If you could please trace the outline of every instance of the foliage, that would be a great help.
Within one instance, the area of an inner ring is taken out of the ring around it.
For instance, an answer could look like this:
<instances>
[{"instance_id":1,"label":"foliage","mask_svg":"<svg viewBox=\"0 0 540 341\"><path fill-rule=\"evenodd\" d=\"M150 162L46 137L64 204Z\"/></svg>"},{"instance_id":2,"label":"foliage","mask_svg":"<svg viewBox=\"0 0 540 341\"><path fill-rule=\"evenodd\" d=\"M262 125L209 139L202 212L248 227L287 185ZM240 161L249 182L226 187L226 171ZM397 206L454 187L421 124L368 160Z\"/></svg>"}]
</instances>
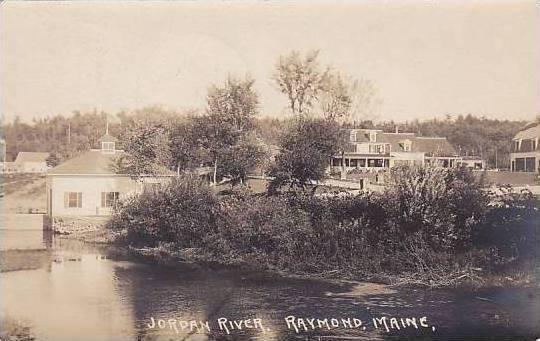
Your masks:
<instances>
[{"instance_id":1,"label":"foliage","mask_svg":"<svg viewBox=\"0 0 540 341\"><path fill-rule=\"evenodd\" d=\"M503 187L494 192L490 193L490 200L491 204L484 223L473 235L473 243L478 246L489 250L493 258L496 258L498 265L504 265L514 260L523 260L529 259L534 261L538 257L540 228L538 221L540 221L540 206L537 198L528 190L524 190L520 192L516 192L510 187Z\"/></svg>"},{"instance_id":2,"label":"foliage","mask_svg":"<svg viewBox=\"0 0 540 341\"><path fill-rule=\"evenodd\" d=\"M69 118L59 115L49 118L34 119L31 123L25 123L17 118L12 122L2 126L2 134L6 142L6 149L8 160L14 160L19 152L25 151L48 152L52 154L56 154L61 161L72 157L86 150L96 147L99 139L105 133L106 121L106 114L102 112L93 112L85 113L75 112ZM116 132L119 125L110 125L111 132Z\"/></svg>"},{"instance_id":3,"label":"foliage","mask_svg":"<svg viewBox=\"0 0 540 341\"><path fill-rule=\"evenodd\" d=\"M286 95L289 102L290 109L293 114L302 116L309 113L323 88L323 84L322 80L326 77L326 71L322 70L318 60L319 51L315 50L307 52L304 57L297 51L292 50L288 55L280 56L273 78L282 93Z\"/></svg>"},{"instance_id":4,"label":"foliage","mask_svg":"<svg viewBox=\"0 0 540 341\"><path fill-rule=\"evenodd\" d=\"M300 264L299 260L308 257L305 247L312 236L308 217L305 212L295 209L288 204L286 199L281 197L254 197L244 195L240 198L224 198L227 221L220 230L220 238L226 241L232 257L236 256L249 263L265 267L294 268Z\"/></svg>"},{"instance_id":5,"label":"foliage","mask_svg":"<svg viewBox=\"0 0 540 341\"><path fill-rule=\"evenodd\" d=\"M207 149L203 148L202 143L200 139L201 133L200 129L204 129L204 119L196 116L190 116L186 120L179 122L171 128L170 140L172 164L182 171L193 169L211 161Z\"/></svg>"},{"instance_id":6,"label":"foliage","mask_svg":"<svg viewBox=\"0 0 540 341\"><path fill-rule=\"evenodd\" d=\"M53 167L57 166L60 162L60 160L56 154L57 153L51 153L46 160L46 163L48 167Z\"/></svg>"},{"instance_id":7,"label":"foliage","mask_svg":"<svg viewBox=\"0 0 540 341\"><path fill-rule=\"evenodd\" d=\"M154 123L147 121L136 121L131 124L129 128L125 130L122 138L125 142L124 147L126 153L120 156L117 165L119 172L136 176L161 174L170 167L172 159L169 141L169 129L160 123Z\"/></svg>"},{"instance_id":8,"label":"foliage","mask_svg":"<svg viewBox=\"0 0 540 341\"><path fill-rule=\"evenodd\" d=\"M136 246L158 246L169 243L174 249L195 248L210 259L229 264L243 263L260 268L319 273L330 271L351 275L384 274L399 275L410 283L432 285L451 285L463 278L475 278L476 267L497 270L502 265L515 266L526 260L536 261L539 208L538 201L528 194L508 193L496 196L497 202L479 187L479 181L464 169L446 170L431 168L404 168L395 171L394 188L381 193L365 193L354 194L339 192L316 195L300 192L288 192L274 196L253 195L243 185L217 196L206 186L191 179L182 179L160 192L143 194L122 204L111 221L111 228L127 230L127 243Z\"/></svg>"},{"instance_id":9,"label":"foliage","mask_svg":"<svg viewBox=\"0 0 540 341\"><path fill-rule=\"evenodd\" d=\"M391 170L388 186L385 191L387 210L392 218L394 232L403 237L419 232L432 247L448 250L463 249L471 239L472 228L481 222L484 216L487 205L487 197L482 188L482 183L473 176L471 171L463 168L457 169L449 169L433 167L396 167Z\"/></svg>"},{"instance_id":10,"label":"foliage","mask_svg":"<svg viewBox=\"0 0 540 341\"><path fill-rule=\"evenodd\" d=\"M221 156L221 166L218 175L221 177L228 177L233 185L240 183L244 183L247 179L248 174L252 173L258 165L262 163L266 159L268 154L266 148L263 143L251 135L244 137L236 144L229 148L224 150Z\"/></svg>"},{"instance_id":11,"label":"foliage","mask_svg":"<svg viewBox=\"0 0 540 341\"><path fill-rule=\"evenodd\" d=\"M243 80L229 76L222 87L212 85L209 90L207 98L208 106L207 112L211 116L218 116L221 124L231 125L236 131L243 132L251 130L253 125L253 119L256 115L258 111L258 96L254 89L254 79L247 77Z\"/></svg>"},{"instance_id":12,"label":"foliage","mask_svg":"<svg viewBox=\"0 0 540 341\"><path fill-rule=\"evenodd\" d=\"M289 185L290 188L300 188L305 189L306 185L310 184L323 178L331 157L338 151L341 139L341 135L339 127L335 122L326 120L305 118L295 121L283 135L280 142L280 152L276 157L275 163L271 168L269 173L274 179L269 186L269 192L273 193L284 185Z\"/></svg>"},{"instance_id":13,"label":"foliage","mask_svg":"<svg viewBox=\"0 0 540 341\"><path fill-rule=\"evenodd\" d=\"M257 113L258 99L257 94L253 88L254 80L248 77L243 80L239 80L230 76L222 87L212 86L209 90L207 98L207 114L197 121L195 131L198 135L197 143L207 156L211 158L214 168L214 183L217 183L218 175L230 177L235 182L245 179L247 172L254 167L254 163L258 162L261 156L256 145L248 143L247 135L254 129L253 120ZM245 162L251 155L244 155L253 151L253 162ZM244 153L236 158L234 151Z\"/></svg>"},{"instance_id":14,"label":"foliage","mask_svg":"<svg viewBox=\"0 0 540 341\"><path fill-rule=\"evenodd\" d=\"M131 197L124 201L119 203L112 218L109 223L110 227L117 230L126 230L126 240L135 245L155 246L161 243L173 243L177 246L186 248L203 246L206 237L216 229L216 224L219 219L219 202L214 192L206 185L194 177L185 176L180 178L176 178L168 185L161 189L153 191L148 190L137 196Z\"/></svg>"}]
</instances>

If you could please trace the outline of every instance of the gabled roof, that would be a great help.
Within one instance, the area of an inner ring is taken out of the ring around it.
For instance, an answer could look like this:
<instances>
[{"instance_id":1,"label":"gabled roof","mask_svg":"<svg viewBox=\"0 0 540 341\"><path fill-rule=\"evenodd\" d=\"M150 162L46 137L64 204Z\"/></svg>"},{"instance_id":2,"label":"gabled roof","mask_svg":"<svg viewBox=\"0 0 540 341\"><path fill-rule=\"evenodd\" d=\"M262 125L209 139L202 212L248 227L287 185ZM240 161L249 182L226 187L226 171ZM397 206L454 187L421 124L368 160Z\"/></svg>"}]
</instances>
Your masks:
<instances>
[{"instance_id":1,"label":"gabled roof","mask_svg":"<svg viewBox=\"0 0 540 341\"><path fill-rule=\"evenodd\" d=\"M43 152L19 152L16 158L15 163L36 162L45 162L48 157L49 157L49 153Z\"/></svg>"},{"instance_id":2,"label":"gabled roof","mask_svg":"<svg viewBox=\"0 0 540 341\"><path fill-rule=\"evenodd\" d=\"M115 158L119 156L122 153L118 151L115 153L102 153L101 150L91 150L66 161L48 171L48 174L57 174L55 175L64 174L117 174L112 167Z\"/></svg>"},{"instance_id":3,"label":"gabled roof","mask_svg":"<svg viewBox=\"0 0 540 341\"><path fill-rule=\"evenodd\" d=\"M376 132L376 143L388 143L391 147L391 152L404 152L404 141L411 141L411 152L418 152L425 153L429 156L457 156L457 153L455 149L448 141L445 137L419 137L412 133L387 133L380 130L372 129L348 129L349 132L356 130L356 142L351 142L345 149L346 152L354 152L354 143L358 143L369 142L369 131ZM345 134L349 140L350 135Z\"/></svg>"},{"instance_id":4,"label":"gabled roof","mask_svg":"<svg viewBox=\"0 0 540 341\"><path fill-rule=\"evenodd\" d=\"M529 139L540 138L540 123L529 123L521 130L515 135L514 140L525 139Z\"/></svg>"},{"instance_id":5,"label":"gabled roof","mask_svg":"<svg viewBox=\"0 0 540 341\"><path fill-rule=\"evenodd\" d=\"M123 151L116 150L114 153L104 153L100 150L91 150L66 161L48 171L47 174L54 175L115 175L120 174L113 167L114 163L118 157L124 154L125 155ZM163 175L171 175L175 173L167 169L163 168Z\"/></svg>"},{"instance_id":6,"label":"gabled roof","mask_svg":"<svg viewBox=\"0 0 540 341\"><path fill-rule=\"evenodd\" d=\"M447 139L443 137L416 137L412 145L412 151L423 152L430 156L457 156L458 154L453 146L449 143Z\"/></svg>"}]
</instances>

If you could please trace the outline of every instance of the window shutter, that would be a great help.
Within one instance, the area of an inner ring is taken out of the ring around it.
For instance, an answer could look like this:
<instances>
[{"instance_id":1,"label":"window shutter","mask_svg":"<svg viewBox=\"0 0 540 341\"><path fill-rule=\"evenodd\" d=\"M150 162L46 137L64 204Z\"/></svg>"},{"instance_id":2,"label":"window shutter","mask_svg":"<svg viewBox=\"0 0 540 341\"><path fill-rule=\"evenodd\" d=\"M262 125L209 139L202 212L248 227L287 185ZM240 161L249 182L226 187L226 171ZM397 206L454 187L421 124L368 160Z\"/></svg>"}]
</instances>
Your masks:
<instances>
[{"instance_id":1,"label":"window shutter","mask_svg":"<svg viewBox=\"0 0 540 341\"><path fill-rule=\"evenodd\" d=\"M77 207L79 208L82 208L82 192L78 192L77 195L78 196L77 199L77 205L78 203Z\"/></svg>"},{"instance_id":2,"label":"window shutter","mask_svg":"<svg viewBox=\"0 0 540 341\"><path fill-rule=\"evenodd\" d=\"M69 202L69 194L68 192L64 192L64 208L68 208Z\"/></svg>"}]
</instances>

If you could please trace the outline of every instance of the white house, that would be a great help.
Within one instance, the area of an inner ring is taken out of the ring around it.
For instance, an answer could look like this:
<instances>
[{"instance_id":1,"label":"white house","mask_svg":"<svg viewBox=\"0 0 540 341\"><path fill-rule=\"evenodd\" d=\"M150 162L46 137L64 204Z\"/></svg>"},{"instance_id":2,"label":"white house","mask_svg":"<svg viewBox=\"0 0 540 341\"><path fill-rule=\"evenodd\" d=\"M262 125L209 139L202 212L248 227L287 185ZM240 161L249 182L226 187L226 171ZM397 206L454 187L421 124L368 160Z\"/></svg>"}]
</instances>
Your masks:
<instances>
[{"instance_id":1,"label":"white house","mask_svg":"<svg viewBox=\"0 0 540 341\"><path fill-rule=\"evenodd\" d=\"M163 168L163 174L148 176L143 176L136 179L127 174L120 174L113 167L115 159L124 152L115 148L117 139L107 134L100 139L101 149L92 149L78 156L64 162L48 171L46 178L47 204L47 211L50 218L65 216L104 216L112 214L112 208L116 200L136 193L168 183L176 174Z\"/></svg>"},{"instance_id":2,"label":"white house","mask_svg":"<svg viewBox=\"0 0 540 341\"><path fill-rule=\"evenodd\" d=\"M462 156L460 161L457 163L462 166L475 170L482 170L486 169L486 161L479 156Z\"/></svg>"},{"instance_id":3,"label":"white house","mask_svg":"<svg viewBox=\"0 0 540 341\"><path fill-rule=\"evenodd\" d=\"M401 165L436 165L444 167L455 167L460 159L457 152L444 137L420 137L412 133L389 133L376 129L347 129L345 134L347 139L345 148L342 154L334 156L332 160L332 167L337 171L345 170L349 171L354 169L361 170L382 170Z\"/></svg>"},{"instance_id":4,"label":"white house","mask_svg":"<svg viewBox=\"0 0 540 341\"><path fill-rule=\"evenodd\" d=\"M512 153L510 154L511 164L511 172L540 172L540 150L539 146L540 134L540 122L534 122L527 125L518 132L514 137L512 141Z\"/></svg>"},{"instance_id":5,"label":"white house","mask_svg":"<svg viewBox=\"0 0 540 341\"><path fill-rule=\"evenodd\" d=\"M14 162L14 163L20 167L20 172L25 173L45 173L48 169L46 161L49 156L49 153L43 152L19 152Z\"/></svg>"},{"instance_id":6,"label":"white house","mask_svg":"<svg viewBox=\"0 0 540 341\"><path fill-rule=\"evenodd\" d=\"M47 163L46 161L50 154L45 152L19 152L14 162L5 162L5 153L3 156L3 160L0 168L0 172L5 173L45 173L48 169ZM5 152L5 143L4 145L4 154Z\"/></svg>"}]
</instances>

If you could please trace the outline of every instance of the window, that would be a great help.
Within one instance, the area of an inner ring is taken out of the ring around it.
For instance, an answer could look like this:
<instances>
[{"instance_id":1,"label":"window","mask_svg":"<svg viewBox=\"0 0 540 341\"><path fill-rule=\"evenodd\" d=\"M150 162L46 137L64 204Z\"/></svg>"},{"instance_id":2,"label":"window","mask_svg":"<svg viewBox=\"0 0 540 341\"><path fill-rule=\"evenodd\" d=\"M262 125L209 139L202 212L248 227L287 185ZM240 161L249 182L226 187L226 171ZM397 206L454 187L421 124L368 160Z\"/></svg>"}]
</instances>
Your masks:
<instances>
[{"instance_id":1,"label":"window","mask_svg":"<svg viewBox=\"0 0 540 341\"><path fill-rule=\"evenodd\" d=\"M372 142L376 142L376 132L370 132L369 135L369 141Z\"/></svg>"},{"instance_id":2,"label":"window","mask_svg":"<svg viewBox=\"0 0 540 341\"><path fill-rule=\"evenodd\" d=\"M115 143L113 142L102 142L102 151L105 152L114 152L115 150Z\"/></svg>"},{"instance_id":3,"label":"window","mask_svg":"<svg viewBox=\"0 0 540 341\"><path fill-rule=\"evenodd\" d=\"M65 192L64 195L64 207L67 208L81 208L82 206L82 192Z\"/></svg>"},{"instance_id":4,"label":"window","mask_svg":"<svg viewBox=\"0 0 540 341\"><path fill-rule=\"evenodd\" d=\"M351 131L350 136L350 141L352 142L356 142L357 138L357 132L355 131Z\"/></svg>"},{"instance_id":5,"label":"window","mask_svg":"<svg viewBox=\"0 0 540 341\"><path fill-rule=\"evenodd\" d=\"M102 208L109 207L113 207L114 205L118 200L119 196L119 192L102 192L101 195L101 206Z\"/></svg>"},{"instance_id":6,"label":"window","mask_svg":"<svg viewBox=\"0 0 540 341\"><path fill-rule=\"evenodd\" d=\"M369 153L377 153L381 154L385 153L385 146L382 144L370 144L369 147Z\"/></svg>"}]
</instances>

